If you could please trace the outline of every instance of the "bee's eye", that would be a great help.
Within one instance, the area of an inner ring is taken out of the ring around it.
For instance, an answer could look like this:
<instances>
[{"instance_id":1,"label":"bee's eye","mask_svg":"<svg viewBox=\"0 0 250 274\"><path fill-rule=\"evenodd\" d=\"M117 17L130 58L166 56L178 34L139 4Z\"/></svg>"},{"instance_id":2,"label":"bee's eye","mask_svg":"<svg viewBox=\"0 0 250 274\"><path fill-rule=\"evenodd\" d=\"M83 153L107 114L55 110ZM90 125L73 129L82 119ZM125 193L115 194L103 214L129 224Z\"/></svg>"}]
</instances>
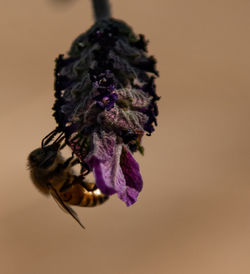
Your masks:
<instances>
[{"instance_id":1,"label":"bee's eye","mask_svg":"<svg viewBox=\"0 0 250 274\"><path fill-rule=\"evenodd\" d=\"M39 149L40 150L34 150L34 151L30 153L29 157L29 161L33 163L36 163L40 161L40 160L43 156L42 157L43 152Z\"/></svg>"},{"instance_id":2,"label":"bee's eye","mask_svg":"<svg viewBox=\"0 0 250 274\"><path fill-rule=\"evenodd\" d=\"M53 159L49 159L47 160L46 160L40 163L39 167L42 168L46 169L47 168L48 168L53 164L54 160Z\"/></svg>"},{"instance_id":3,"label":"bee's eye","mask_svg":"<svg viewBox=\"0 0 250 274\"><path fill-rule=\"evenodd\" d=\"M47 150L49 151L44 152L42 157L41 158L39 167L43 168L47 168L51 166L54 162L57 156L57 152L55 151L51 151Z\"/></svg>"},{"instance_id":4,"label":"bee's eye","mask_svg":"<svg viewBox=\"0 0 250 274\"><path fill-rule=\"evenodd\" d=\"M32 155L32 153L29 157L29 161L33 163L34 161L35 163L36 159L35 155Z\"/></svg>"}]
</instances>

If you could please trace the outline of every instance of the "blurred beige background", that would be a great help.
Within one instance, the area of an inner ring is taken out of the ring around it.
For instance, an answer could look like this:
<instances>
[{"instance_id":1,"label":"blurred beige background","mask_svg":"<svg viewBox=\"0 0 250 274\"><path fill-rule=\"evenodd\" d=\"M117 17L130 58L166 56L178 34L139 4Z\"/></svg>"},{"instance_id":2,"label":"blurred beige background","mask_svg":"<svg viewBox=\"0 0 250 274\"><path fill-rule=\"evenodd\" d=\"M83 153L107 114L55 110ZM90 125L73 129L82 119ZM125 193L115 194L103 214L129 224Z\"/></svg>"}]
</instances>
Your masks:
<instances>
[{"instance_id":1,"label":"blurred beige background","mask_svg":"<svg viewBox=\"0 0 250 274\"><path fill-rule=\"evenodd\" d=\"M62 6L54 5L48 0L1 0L0 5L1 43L0 48L1 98L0 102L1 148L0 237L0 272L4 274L85 273L146 274L150 273L161 274L250 274L250 124L249 120L250 110L250 0L218 0L214 1L194 0L112 0L114 17L122 19L132 26L136 33L144 33L150 41L149 52L157 57L161 77L157 80L158 92L161 97L160 106L159 126L153 135L144 139L146 151L145 157L137 156L144 179L144 188L137 203L128 209L114 196L107 204L95 209L76 209L87 228L85 232L68 216L59 209L52 199L45 199L31 184L26 166L26 158L29 152L40 144L40 139L54 128L55 123L52 117L54 58L68 50L72 41L93 24L90 0L78 0Z\"/></svg>"}]
</instances>

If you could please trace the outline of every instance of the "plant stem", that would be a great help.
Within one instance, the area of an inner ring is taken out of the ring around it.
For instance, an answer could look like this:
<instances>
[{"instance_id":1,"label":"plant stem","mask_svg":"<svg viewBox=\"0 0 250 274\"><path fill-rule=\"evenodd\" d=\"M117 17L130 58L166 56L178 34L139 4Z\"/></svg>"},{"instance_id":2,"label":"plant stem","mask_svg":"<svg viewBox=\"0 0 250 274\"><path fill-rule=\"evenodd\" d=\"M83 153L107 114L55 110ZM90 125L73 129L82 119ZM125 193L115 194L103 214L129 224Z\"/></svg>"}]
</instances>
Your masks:
<instances>
[{"instance_id":1,"label":"plant stem","mask_svg":"<svg viewBox=\"0 0 250 274\"><path fill-rule=\"evenodd\" d=\"M96 21L103 19L106 19L111 17L111 9L110 7L109 0L92 0L93 10L94 8L94 13Z\"/></svg>"}]
</instances>

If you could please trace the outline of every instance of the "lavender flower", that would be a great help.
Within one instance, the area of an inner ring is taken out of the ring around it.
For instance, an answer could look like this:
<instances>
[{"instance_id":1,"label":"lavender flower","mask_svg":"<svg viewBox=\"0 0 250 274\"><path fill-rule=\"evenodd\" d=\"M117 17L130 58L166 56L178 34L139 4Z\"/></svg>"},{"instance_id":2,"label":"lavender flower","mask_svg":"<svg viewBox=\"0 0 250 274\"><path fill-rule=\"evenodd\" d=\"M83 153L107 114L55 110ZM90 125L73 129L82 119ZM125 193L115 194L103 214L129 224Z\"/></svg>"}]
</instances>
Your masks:
<instances>
[{"instance_id":1,"label":"lavender flower","mask_svg":"<svg viewBox=\"0 0 250 274\"><path fill-rule=\"evenodd\" d=\"M135 202L143 184L138 164L131 154L137 151L143 152L141 141L145 131L149 136L154 130L154 125L157 125L156 118L158 111L156 102L160 98L156 95L154 80L158 74L155 68L155 59L146 55L146 43L143 35L136 36L124 22L113 19L104 19L98 21L85 33L79 36L73 43L67 57L60 55L56 61L55 77L55 94L56 100L53 108L56 121L58 125L57 132L64 133L66 141L80 161L83 167L87 166L95 175L97 187L105 194L110 195L117 193L119 198L129 206Z\"/></svg>"}]
</instances>

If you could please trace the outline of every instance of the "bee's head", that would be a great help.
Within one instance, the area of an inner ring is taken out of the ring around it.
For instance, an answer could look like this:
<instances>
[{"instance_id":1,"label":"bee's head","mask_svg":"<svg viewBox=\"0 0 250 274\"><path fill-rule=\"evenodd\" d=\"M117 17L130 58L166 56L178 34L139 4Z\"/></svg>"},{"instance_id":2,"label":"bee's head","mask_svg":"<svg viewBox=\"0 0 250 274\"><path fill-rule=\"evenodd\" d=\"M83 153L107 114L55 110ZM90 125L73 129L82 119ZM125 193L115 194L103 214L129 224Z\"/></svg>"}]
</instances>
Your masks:
<instances>
[{"instance_id":1,"label":"bee's head","mask_svg":"<svg viewBox=\"0 0 250 274\"><path fill-rule=\"evenodd\" d=\"M52 145L41 148L38 148L34 150L29 154L28 159L28 165L32 168L36 168L47 169L53 165L57 158L58 154L58 148L53 145Z\"/></svg>"}]
</instances>

